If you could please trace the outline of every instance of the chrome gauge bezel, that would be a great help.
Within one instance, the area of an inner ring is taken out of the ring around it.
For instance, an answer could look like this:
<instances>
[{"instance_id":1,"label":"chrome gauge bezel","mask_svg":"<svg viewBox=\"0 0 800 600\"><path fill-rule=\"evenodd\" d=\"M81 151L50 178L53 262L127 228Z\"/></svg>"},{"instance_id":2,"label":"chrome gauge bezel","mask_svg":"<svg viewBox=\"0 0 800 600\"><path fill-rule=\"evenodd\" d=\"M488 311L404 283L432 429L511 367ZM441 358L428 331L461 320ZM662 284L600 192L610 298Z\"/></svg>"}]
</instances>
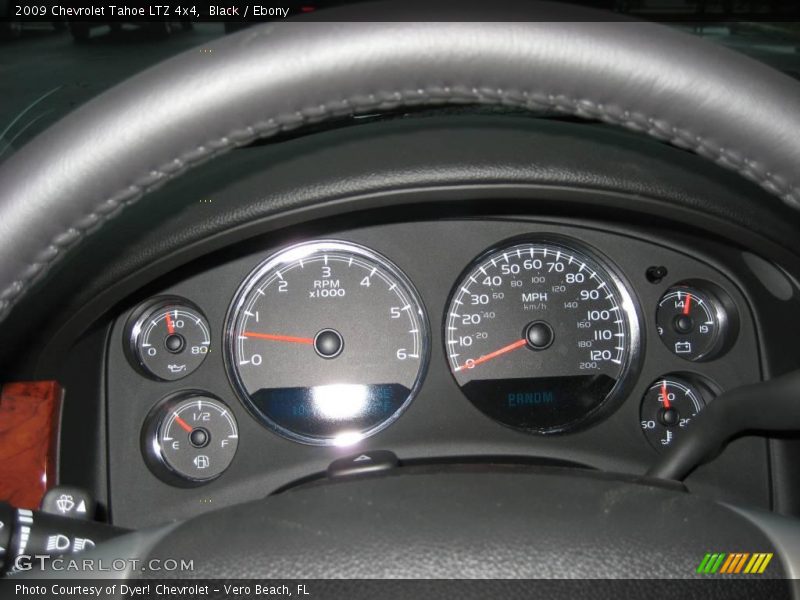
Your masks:
<instances>
[{"instance_id":1,"label":"chrome gauge bezel","mask_svg":"<svg viewBox=\"0 0 800 600\"><path fill-rule=\"evenodd\" d=\"M141 353L142 341L150 328L143 323L160 311L170 306L180 307L193 313L200 320L197 324L203 332L206 338L203 344L210 350L213 346L213 337L210 323L204 312L194 303L185 298L177 296L158 296L148 300L135 309L127 321L125 329L128 333L125 341L124 352L131 364L142 374L155 381L164 382L177 382L189 376L202 366L207 357L208 353L202 355L201 360L189 371L179 377L168 379L163 378L149 368Z\"/></svg>"},{"instance_id":2,"label":"chrome gauge bezel","mask_svg":"<svg viewBox=\"0 0 800 600\"><path fill-rule=\"evenodd\" d=\"M668 346L662 335L658 336L665 348L675 356L685 361L699 363L706 362L719 358L729 350L738 336L739 324L738 310L733 300L722 288L710 281L693 279L676 282L669 286L660 297L657 303L654 318L657 332L660 325L658 315L664 302L673 294L688 290L695 296L703 297L704 301L709 307L709 314L714 323L714 334L706 351L693 357L688 357L678 353Z\"/></svg>"},{"instance_id":3,"label":"chrome gauge bezel","mask_svg":"<svg viewBox=\"0 0 800 600\"><path fill-rule=\"evenodd\" d=\"M425 378L429 366L431 346L431 330L425 306L418 291L406 274L389 259L376 251L354 242L332 239L322 239L303 242L281 248L259 263L248 274L239 286L226 312L223 340L223 355L226 374L238 398L250 414L261 424L277 434L291 441L307 445L324 447L350 445L370 437L384 430L397 421L417 396ZM304 256L326 251L335 251L351 253L377 264L402 285L417 309L416 313L419 324L419 366L415 380L405 401L388 417L369 429L359 432L351 438L329 437L310 437L291 430L275 422L260 411L253 403L236 366L236 352L238 316L242 313L253 289L262 281L264 277L279 266L296 260L300 255Z\"/></svg>"},{"instance_id":4,"label":"chrome gauge bezel","mask_svg":"<svg viewBox=\"0 0 800 600\"><path fill-rule=\"evenodd\" d=\"M546 233L542 234L526 234L506 239L490 247L471 260L456 279L448 296L443 317L442 341L445 361L450 375L468 402L485 417L513 430L536 435L556 435L574 432L585 428L619 407L635 383L636 376L641 366L645 342L641 307L631 286L614 261L593 246L566 236ZM629 344L619 368L619 377L604 399L594 407L579 417L556 427L532 428L516 426L492 418L475 405L463 390L453 370L448 348L451 307L459 289L466 278L490 256L517 246L526 244L540 244L553 246L584 257L592 268L601 271L615 287L619 295L621 312L625 315L623 324Z\"/></svg>"},{"instance_id":5,"label":"chrome gauge bezel","mask_svg":"<svg viewBox=\"0 0 800 600\"><path fill-rule=\"evenodd\" d=\"M646 403L649 393L660 383L664 381L676 385L680 388L690 389L694 392L694 396L703 404L699 407L695 405L697 409L693 419L722 393L722 389L715 381L704 375L694 371L671 371L657 378L647 385L639 401L639 418L640 424L653 419L645 419L645 412L649 407ZM642 425L641 429L643 436L649 447L659 454L666 451L671 445L656 445ZM663 423L660 427L666 427Z\"/></svg>"},{"instance_id":6,"label":"chrome gauge bezel","mask_svg":"<svg viewBox=\"0 0 800 600\"><path fill-rule=\"evenodd\" d=\"M217 480L226 473L238 453L239 424L228 404L215 395L201 389L185 389L170 394L158 401L149 412L142 427L140 439L141 450L146 463L152 472L164 482L177 487L191 488L205 485ZM210 477L194 477L175 468L165 453L161 443L162 435L165 429L174 420L174 416L167 415L171 408L188 400L198 400L211 404L221 406L227 420L230 424L232 430L236 432L237 442L228 464L218 473Z\"/></svg>"}]
</instances>

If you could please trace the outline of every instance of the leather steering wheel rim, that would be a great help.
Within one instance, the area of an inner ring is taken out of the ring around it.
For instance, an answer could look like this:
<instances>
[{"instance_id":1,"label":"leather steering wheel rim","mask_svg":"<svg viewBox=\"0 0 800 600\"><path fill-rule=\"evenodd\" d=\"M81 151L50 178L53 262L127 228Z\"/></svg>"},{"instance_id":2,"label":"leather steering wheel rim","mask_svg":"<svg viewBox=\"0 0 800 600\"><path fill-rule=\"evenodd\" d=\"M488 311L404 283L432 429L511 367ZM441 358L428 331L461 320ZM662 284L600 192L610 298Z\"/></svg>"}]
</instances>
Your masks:
<instances>
[{"instance_id":1,"label":"leather steering wheel rim","mask_svg":"<svg viewBox=\"0 0 800 600\"><path fill-rule=\"evenodd\" d=\"M348 9L326 12L327 22L304 20L267 24L221 39L163 62L97 97L51 127L0 166L0 324L31 287L79 243L152 190L212 158L257 139L342 116L401 107L469 103L555 111L619 125L693 151L756 182L791 206L800 210L800 110L800 83L744 56L659 25L635 22L587 22L598 14L581 8L566 22L542 22L548 3L533 3L523 9L535 22L367 22L368 8L359 9L357 22L350 22Z\"/></svg>"},{"instance_id":2,"label":"leather steering wheel rim","mask_svg":"<svg viewBox=\"0 0 800 600\"><path fill-rule=\"evenodd\" d=\"M623 578L684 579L709 577L697 571L698 562L711 550L733 548L775 554L768 577L753 579L749 597L786 597L786 577L796 578L800 568L800 526L796 520L756 510L737 509L655 480L618 476L585 470L515 465L438 465L401 466L383 473L319 479L262 499L222 508L182 521L126 534L105 542L80 556L109 564L122 558L137 566L179 558L194 565L192 569L146 572L134 567L112 572L107 576L122 579L312 580L335 579L500 579ZM65 571L45 569L23 574L33 578L64 578ZM408 598L408 589L380 588L380 597ZM569 587L548 590L549 598L573 598L575 590ZM353 590L332 589L333 597L370 597ZM77 569L66 574L74 579L86 576ZM631 597L642 597L641 589Z\"/></svg>"}]
</instances>

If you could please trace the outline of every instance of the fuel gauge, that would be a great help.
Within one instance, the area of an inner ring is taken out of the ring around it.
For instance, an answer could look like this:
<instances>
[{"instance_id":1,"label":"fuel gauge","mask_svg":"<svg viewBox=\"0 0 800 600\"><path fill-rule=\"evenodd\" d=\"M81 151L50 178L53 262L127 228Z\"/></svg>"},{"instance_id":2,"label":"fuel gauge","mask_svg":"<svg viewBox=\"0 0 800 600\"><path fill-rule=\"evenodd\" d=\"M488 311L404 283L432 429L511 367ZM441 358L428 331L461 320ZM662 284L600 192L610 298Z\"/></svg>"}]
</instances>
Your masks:
<instances>
[{"instance_id":1,"label":"fuel gauge","mask_svg":"<svg viewBox=\"0 0 800 600\"><path fill-rule=\"evenodd\" d=\"M238 447L238 427L235 419L228 407L222 401L205 393L187 391L168 398L159 404L148 418L142 436L143 451L151 469L164 480L177 485L197 485L213 480L225 471L232 461Z\"/></svg>"}]
</instances>

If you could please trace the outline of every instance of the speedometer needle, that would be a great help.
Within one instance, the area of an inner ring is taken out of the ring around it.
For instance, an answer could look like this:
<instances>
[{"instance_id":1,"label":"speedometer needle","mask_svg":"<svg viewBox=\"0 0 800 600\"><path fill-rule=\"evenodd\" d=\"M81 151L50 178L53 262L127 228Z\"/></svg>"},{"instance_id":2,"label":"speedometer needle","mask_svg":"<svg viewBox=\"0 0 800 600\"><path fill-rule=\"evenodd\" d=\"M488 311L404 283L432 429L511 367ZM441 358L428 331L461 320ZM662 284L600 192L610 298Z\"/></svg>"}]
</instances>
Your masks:
<instances>
[{"instance_id":1,"label":"speedometer needle","mask_svg":"<svg viewBox=\"0 0 800 600\"><path fill-rule=\"evenodd\" d=\"M460 366L455 369L455 371L459 371L465 368L470 369L478 365L486 362L526 345L527 341L525 339L521 339L492 352L484 355L474 360L470 359L465 362L464 366Z\"/></svg>"},{"instance_id":2,"label":"speedometer needle","mask_svg":"<svg viewBox=\"0 0 800 600\"><path fill-rule=\"evenodd\" d=\"M291 336L274 334L270 334L250 332L244 332L242 335L249 338L255 338L276 341L293 343L306 344L310 345L314 343L313 338L308 338Z\"/></svg>"}]
</instances>

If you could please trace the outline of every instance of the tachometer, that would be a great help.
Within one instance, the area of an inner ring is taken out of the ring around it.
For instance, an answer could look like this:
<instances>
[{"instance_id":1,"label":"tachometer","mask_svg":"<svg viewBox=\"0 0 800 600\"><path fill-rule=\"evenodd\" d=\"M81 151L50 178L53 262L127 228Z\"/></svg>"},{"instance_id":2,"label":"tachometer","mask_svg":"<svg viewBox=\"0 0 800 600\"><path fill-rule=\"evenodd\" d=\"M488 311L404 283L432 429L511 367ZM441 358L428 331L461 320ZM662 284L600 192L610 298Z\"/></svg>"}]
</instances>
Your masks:
<instances>
[{"instance_id":1,"label":"tachometer","mask_svg":"<svg viewBox=\"0 0 800 600\"><path fill-rule=\"evenodd\" d=\"M268 259L247 277L229 312L226 342L226 360L233 384L249 409L263 423L291 440L318 445L348 444L380 431L399 416L415 395L427 363L430 336L422 304L410 282L397 267L373 251L351 243L335 241L316 241L293 246Z\"/></svg>"},{"instance_id":2,"label":"tachometer","mask_svg":"<svg viewBox=\"0 0 800 600\"><path fill-rule=\"evenodd\" d=\"M516 428L544 433L567 430L593 414L617 392L638 351L639 327L633 301L622 281L598 260L572 243L550 240L516 243L493 251L475 261L456 285L447 310L446 327L446 349L452 373L465 394L478 409L497 421Z\"/></svg>"}]
</instances>

